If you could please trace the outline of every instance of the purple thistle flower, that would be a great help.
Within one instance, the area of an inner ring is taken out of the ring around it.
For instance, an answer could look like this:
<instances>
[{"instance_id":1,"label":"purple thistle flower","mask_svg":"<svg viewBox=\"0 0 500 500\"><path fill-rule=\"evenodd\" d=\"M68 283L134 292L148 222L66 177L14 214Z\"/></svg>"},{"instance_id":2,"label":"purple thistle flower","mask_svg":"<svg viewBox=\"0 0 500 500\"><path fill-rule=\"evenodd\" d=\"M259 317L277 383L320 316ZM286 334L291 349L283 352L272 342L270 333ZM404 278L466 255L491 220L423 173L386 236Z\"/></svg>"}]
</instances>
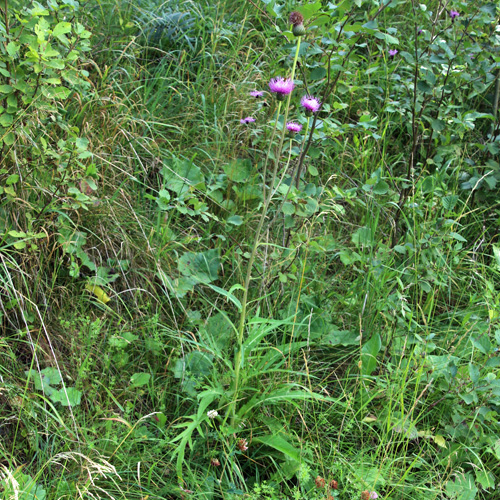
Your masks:
<instances>
[{"instance_id":1,"label":"purple thistle flower","mask_svg":"<svg viewBox=\"0 0 500 500\"><path fill-rule=\"evenodd\" d=\"M320 101L316 98L315 97L306 95L302 97L301 101L301 105L305 108L306 112L306 115L310 116L312 113L316 112L320 109L321 105Z\"/></svg>"},{"instance_id":2,"label":"purple thistle flower","mask_svg":"<svg viewBox=\"0 0 500 500\"><path fill-rule=\"evenodd\" d=\"M378 498L378 494L374 491L371 491L370 494L369 498L372 499L376 499Z\"/></svg>"},{"instance_id":3,"label":"purple thistle flower","mask_svg":"<svg viewBox=\"0 0 500 500\"><path fill-rule=\"evenodd\" d=\"M255 122L256 121L255 118L248 116L250 117L248 117L241 119L240 120L240 124L244 124L243 125Z\"/></svg>"},{"instance_id":4,"label":"purple thistle flower","mask_svg":"<svg viewBox=\"0 0 500 500\"><path fill-rule=\"evenodd\" d=\"M249 95L257 99L258 98L263 97L264 93L265 92L261 91L255 90L256 91L251 91L250 90Z\"/></svg>"},{"instance_id":5,"label":"purple thistle flower","mask_svg":"<svg viewBox=\"0 0 500 500\"><path fill-rule=\"evenodd\" d=\"M293 91L294 86L294 82L289 78L285 79L282 77L277 77L270 80L269 85L271 92L276 93L277 100L284 100L285 96L289 94Z\"/></svg>"},{"instance_id":6,"label":"purple thistle flower","mask_svg":"<svg viewBox=\"0 0 500 500\"><path fill-rule=\"evenodd\" d=\"M294 122L288 122L286 125L287 130L291 132L297 133L301 131L302 127L302 125Z\"/></svg>"},{"instance_id":7,"label":"purple thistle flower","mask_svg":"<svg viewBox=\"0 0 500 500\"><path fill-rule=\"evenodd\" d=\"M454 10L450 10L449 13L450 16L453 22L455 19L455 18L460 16L459 12Z\"/></svg>"},{"instance_id":8,"label":"purple thistle flower","mask_svg":"<svg viewBox=\"0 0 500 500\"><path fill-rule=\"evenodd\" d=\"M396 49L390 49L389 51L389 55L392 59L398 52L398 50Z\"/></svg>"}]
</instances>

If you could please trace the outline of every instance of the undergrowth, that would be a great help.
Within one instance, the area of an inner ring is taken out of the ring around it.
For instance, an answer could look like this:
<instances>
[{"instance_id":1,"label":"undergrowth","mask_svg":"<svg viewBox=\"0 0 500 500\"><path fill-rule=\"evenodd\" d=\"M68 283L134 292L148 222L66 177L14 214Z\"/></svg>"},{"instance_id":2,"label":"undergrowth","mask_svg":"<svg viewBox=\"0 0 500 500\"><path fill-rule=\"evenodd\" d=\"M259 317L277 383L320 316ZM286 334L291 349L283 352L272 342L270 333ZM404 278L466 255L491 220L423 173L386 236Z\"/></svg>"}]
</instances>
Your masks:
<instances>
[{"instance_id":1,"label":"undergrowth","mask_svg":"<svg viewBox=\"0 0 500 500\"><path fill-rule=\"evenodd\" d=\"M6 2L0 8L0 497L10 500L219 498L234 499L492 499L498 496L500 386L499 379L500 316L498 222L500 52L499 11L495 2L345 0L338 3L284 1L77 1L19 2Z\"/></svg>"}]
</instances>

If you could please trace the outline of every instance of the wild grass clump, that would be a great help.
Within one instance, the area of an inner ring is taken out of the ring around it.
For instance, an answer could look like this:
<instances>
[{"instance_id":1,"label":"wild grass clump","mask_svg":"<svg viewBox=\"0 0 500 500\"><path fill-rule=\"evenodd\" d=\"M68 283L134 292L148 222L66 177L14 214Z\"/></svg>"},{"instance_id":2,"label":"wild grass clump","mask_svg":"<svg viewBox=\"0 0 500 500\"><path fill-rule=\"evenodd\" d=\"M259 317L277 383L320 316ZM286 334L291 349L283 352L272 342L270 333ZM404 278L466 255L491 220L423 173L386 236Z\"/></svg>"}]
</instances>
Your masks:
<instances>
[{"instance_id":1,"label":"wild grass clump","mask_svg":"<svg viewBox=\"0 0 500 500\"><path fill-rule=\"evenodd\" d=\"M496 242L499 130L498 7L492 3L393 2L346 1L335 4L266 1L82 2L52 0L46 4L11 2L0 7L0 497L8 499L112 498L116 499L227 498L268 499L482 499L491 498L497 486L499 390L498 377L500 251Z\"/></svg>"}]
</instances>

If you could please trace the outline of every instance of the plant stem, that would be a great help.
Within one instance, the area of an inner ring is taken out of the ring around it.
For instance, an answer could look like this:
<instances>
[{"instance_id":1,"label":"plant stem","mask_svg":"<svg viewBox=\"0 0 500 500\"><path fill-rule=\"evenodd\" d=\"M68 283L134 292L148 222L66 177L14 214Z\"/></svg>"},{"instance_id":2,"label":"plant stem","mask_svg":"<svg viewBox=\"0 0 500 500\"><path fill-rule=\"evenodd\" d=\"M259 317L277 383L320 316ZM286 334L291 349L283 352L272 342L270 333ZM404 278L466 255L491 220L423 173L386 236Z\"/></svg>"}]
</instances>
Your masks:
<instances>
[{"instance_id":1,"label":"plant stem","mask_svg":"<svg viewBox=\"0 0 500 500\"><path fill-rule=\"evenodd\" d=\"M263 189L264 197L264 203L255 235L252 250L248 261L246 277L245 277L243 297L241 303L241 311L238 329L237 346L237 351L234 358L234 383L233 398L228 412L231 416L231 422L233 425L236 414L236 402L238 398L238 391L240 382L241 364L243 353L243 342L246 320L246 315L248 299L248 292L252 275L252 269L256 254L260 241L260 237L269 206L274 193L273 189L277 174L281 153L286 132L286 126L282 128L278 149L275 155L275 161L268 194L266 192L266 187L267 165L270 151L272 147L274 138L279 120L281 105L279 101L277 111L276 120L269 146L264 167ZM291 79L293 81L299 53L301 37L298 37L296 50L292 68ZM286 125L289 109L291 97L291 92L287 99L284 117L284 125Z\"/></svg>"}]
</instances>

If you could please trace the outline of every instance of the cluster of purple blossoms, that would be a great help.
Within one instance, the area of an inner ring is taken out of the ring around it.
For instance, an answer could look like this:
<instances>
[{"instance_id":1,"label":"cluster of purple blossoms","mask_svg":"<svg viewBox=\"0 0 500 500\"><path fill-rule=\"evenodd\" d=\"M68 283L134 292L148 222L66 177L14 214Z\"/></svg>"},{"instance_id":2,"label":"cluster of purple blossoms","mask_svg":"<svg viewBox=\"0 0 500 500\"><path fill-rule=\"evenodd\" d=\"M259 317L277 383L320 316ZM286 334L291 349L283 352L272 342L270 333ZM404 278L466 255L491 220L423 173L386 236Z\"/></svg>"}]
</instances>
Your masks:
<instances>
[{"instance_id":1,"label":"cluster of purple blossoms","mask_svg":"<svg viewBox=\"0 0 500 500\"><path fill-rule=\"evenodd\" d=\"M270 80L269 85L270 91L276 94L277 101L283 101L287 95L291 94L294 88L294 83L291 78L275 77ZM310 116L321 108L321 103L319 99L310 95L304 95L301 100L301 104L305 111L306 116ZM287 130L293 133L297 133L301 131L302 125L295 122L288 122L286 125ZM249 92L249 95L257 99L264 96L264 91L255 90ZM240 124L244 125L255 122L255 118L250 116L240 120Z\"/></svg>"}]
</instances>

